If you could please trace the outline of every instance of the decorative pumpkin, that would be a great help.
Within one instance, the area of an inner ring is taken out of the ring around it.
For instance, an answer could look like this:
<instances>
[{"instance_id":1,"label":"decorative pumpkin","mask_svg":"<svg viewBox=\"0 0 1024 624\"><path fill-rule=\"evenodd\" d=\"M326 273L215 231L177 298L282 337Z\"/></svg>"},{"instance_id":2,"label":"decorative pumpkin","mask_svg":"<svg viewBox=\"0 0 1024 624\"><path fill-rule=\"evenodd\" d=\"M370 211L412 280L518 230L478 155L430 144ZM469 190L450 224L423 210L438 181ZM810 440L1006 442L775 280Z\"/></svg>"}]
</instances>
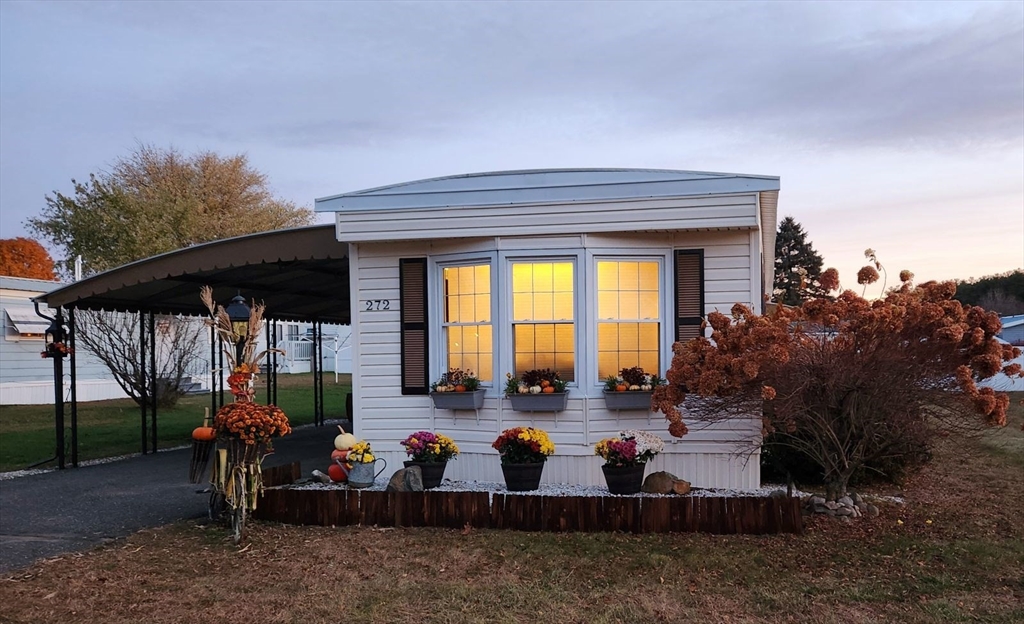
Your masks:
<instances>
[{"instance_id":1,"label":"decorative pumpkin","mask_svg":"<svg viewBox=\"0 0 1024 624\"><path fill-rule=\"evenodd\" d=\"M537 385L529 387L529 392L532 394L538 394L542 392L542 390L541 386Z\"/></svg>"},{"instance_id":2,"label":"decorative pumpkin","mask_svg":"<svg viewBox=\"0 0 1024 624\"><path fill-rule=\"evenodd\" d=\"M345 432L345 430L339 425L338 427L341 433L336 437L334 442L336 450L347 450L352 448L357 442L357 440L354 435Z\"/></svg>"},{"instance_id":3,"label":"decorative pumpkin","mask_svg":"<svg viewBox=\"0 0 1024 624\"><path fill-rule=\"evenodd\" d=\"M520 394L525 394L529 393L529 389L525 385L522 385L518 386L517 391Z\"/></svg>"},{"instance_id":4,"label":"decorative pumpkin","mask_svg":"<svg viewBox=\"0 0 1024 624\"><path fill-rule=\"evenodd\" d=\"M438 385L435 389L435 393L436 392L442 393L447 391L447 386L442 385Z\"/></svg>"},{"instance_id":5,"label":"decorative pumpkin","mask_svg":"<svg viewBox=\"0 0 1024 624\"><path fill-rule=\"evenodd\" d=\"M654 387L650 384L644 384L639 388L643 391L651 391Z\"/></svg>"},{"instance_id":6,"label":"decorative pumpkin","mask_svg":"<svg viewBox=\"0 0 1024 624\"><path fill-rule=\"evenodd\" d=\"M343 482L347 481L348 477L342 467L336 463L332 463L328 469L328 475L332 481L337 482Z\"/></svg>"},{"instance_id":7,"label":"decorative pumpkin","mask_svg":"<svg viewBox=\"0 0 1024 624\"><path fill-rule=\"evenodd\" d=\"M638 391L641 389L639 385L633 384L635 385L631 385L629 388L630 391Z\"/></svg>"},{"instance_id":8,"label":"decorative pumpkin","mask_svg":"<svg viewBox=\"0 0 1024 624\"><path fill-rule=\"evenodd\" d=\"M619 383L621 384L616 385L615 390L619 392L623 392L628 390L628 386L623 383Z\"/></svg>"},{"instance_id":9,"label":"decorative pumpkin","mask_svg":"<svg viewBox=\"0 0 1024 624\"><path fill-rule=\"evenodd\" d=\"M345 461L349 452L348 450L334 450L331 455L332 461L336 460Z\"/></svg>"},{"instance_id":10,"label":"decorative pumpkin","mask_svg":"<svg viewBox=\"0 0 1024 624\"><path fill-rule=\"evenodd\" d=\"M455 386L454 391L457 392L464 392L466 391L466 387L460 384Z\"/></svg>"},{"instance_id":11,"label":"decorative pumpkin","mask_svg":"<svg viewBox=\"0 0 1024 624\"><path fill-rule=\"evenodd\" d=\"M201 426L194 429L192 433L192 439L199 441L212 441L216 439L216 429L208 426Z\"/></svg>"},{"instance_id":12,"label":"decorative pumpkin","mask_svg":"<svg viewBox=\"0 0 1024 624\"><path fill-rule=\"evenodd\" d=\"M550 385L542 387L542 392L545 393L553 393L555 392L555 388Z\"/></svg>"},{"instance_id":13,"label":"decorative pumpkin","mask_svg":"<svg viewBox=\"0 0 1024 624\"><path fill-rule=\"evenodd\" d=\"M547 388L547 387L551 386L551 382L545 379L540 382L540 386L543 388Z\"/></svg>"}]
</instances>

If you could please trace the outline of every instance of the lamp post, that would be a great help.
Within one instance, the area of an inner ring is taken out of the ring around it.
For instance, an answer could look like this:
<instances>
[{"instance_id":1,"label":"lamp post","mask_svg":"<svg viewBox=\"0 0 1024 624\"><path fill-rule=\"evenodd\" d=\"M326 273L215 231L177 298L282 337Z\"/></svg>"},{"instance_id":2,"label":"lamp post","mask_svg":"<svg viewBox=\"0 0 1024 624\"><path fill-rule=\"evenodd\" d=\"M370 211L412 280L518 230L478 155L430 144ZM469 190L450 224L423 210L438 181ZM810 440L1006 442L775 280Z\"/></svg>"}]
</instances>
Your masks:
<instances>
[{"instance_id":1,"label":"lamp post","mask_svg":"<svg viewBox=\"0 0 1024 624\"><path fill-rule=\"evenodd\" d=\"M59 309L56 316L44 334L46 356L53 359L55 414L56 454L59 469L65 469L63 378L63 359L69 352L66 342L66 332L63 326L63 316Z\"/></svg>"},{"instance_id":2,"label":"lamp post","mask_svg":"<svg viewBox=\"0 0 1024 624\"><path fill-rule=\"evenodd\" d=\"M233 332L238 338L235 346L236 352L236 366L242 364L246 339L248 335L250 315L251 311L244 298L240 294L235 296L225 309L232 326Z\"/></svg>"}]
</instances>

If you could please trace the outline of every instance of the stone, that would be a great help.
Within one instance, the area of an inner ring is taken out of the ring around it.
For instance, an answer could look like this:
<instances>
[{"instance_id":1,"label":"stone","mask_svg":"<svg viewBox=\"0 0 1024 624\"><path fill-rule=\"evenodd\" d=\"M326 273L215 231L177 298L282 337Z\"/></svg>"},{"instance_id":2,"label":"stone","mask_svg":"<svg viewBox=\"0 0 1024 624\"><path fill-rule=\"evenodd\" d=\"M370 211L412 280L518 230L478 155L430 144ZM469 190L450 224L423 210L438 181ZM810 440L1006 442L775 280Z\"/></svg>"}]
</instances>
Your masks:
<instances>
[{"instance_id":1,"label":"stone","mask_svg":"<svg viewBox=\"0 0 1024 624\"><path fill-rule=\"evenodd\" d=\"M413 467L400 469L394 473L389 481L386 491L391 492L419 492L424 491L422 479L422 470L417 466L411 466Z\"/></svg>"},{"instance_id":2,"label":"stone","mask_svg":"<svg viewBox=\"0 0 1024 624\"><path fill-rule=\"evenodd\" d=\"M850 517L851 516L839 516L839 521L844 523L848 523L852 521Z\"/></svg>"},{"instance_id":3,"label":"stone","mask_svg":"<svg viewBox=\"0 0 1024 624\"><path fill-rule=\"evenodd\" d=\"M837 502L840 505L849 508L854 506L854 500L848 496L845 496L838 499Z\"/></svg>"},{"instance_id":4,"label":"stone","mask_svg":"<svg viewBox=\"0 0 1024 624\"><path fill-rule=\"evenodd\" d=\"M646 477L641 488L642 493L668 494L673 492L674 483L680 479L670 473L663 471L659 471L651 474Z\"/></svg>"},{"instance_id":5,"label":"stone","mask_svg":"<svg viewBox=\"0 0 1024 624\"><path fill-rule=\"evenodd\" d=\"M851 508L852 512L852 516L855 518L859 518L864 514L856 507Z\"/></svg>"},{"instance_id":6,"label":"stone","mask_svg":"<svg viewBox=\"0 0 1024 624\"><path fill-rule=\"evenodd\" d=\"M685 495L689 493L691 489L691 483L685 480L679 479L673 482L673 492L678 495Z\"/></svg>"},{"instance_id":7,"label":"stone","mask_svg":"<svg viewBox=\"0 0 1024 624\"><path fill-rule=\"evenodd\" d=\"M852 499L855 505L858 505L864 502L863 499L859 493L855 493L852 495Z\"/></svg>"},{"instance_id":8,"label":"stone","mask_svg":"<svg viewBox=\"0 0 1024 624\"><path fill-rule=\"evenodd\" d=\"M314 470L311 477L314 481L328 484L333 482L328 475L318 470Z\"/></svg>"},{"instance_id":9,"label":"stone","mask_svg":"<svg viewBox=\"0 0 1024 624\"><path fill-rule=\"evenodd\" d=\"M879 511L877 507L870 503L866 505L867 509L865 510L865 514L869 517L873 518L879 516Z\"/></svg>"},{"instance_id":10,"label":"stone","mask_svg":"<svg viewBox=\"0 0 1024 624\"><path fill-rule=\"evenodd\" d=\"M812 506L812 508L814 513L823 514L828 513L832 510L823 504L816 504Z\"/></svg>"},{"instance_id":11,"label":"stone","mask_svg":"<svg viewBox=\"0 0 1024 624\"><path fill-rule=\"evenodd\" d=\"M824 497L818 496L812 496L810 499L810 504L812 505L825 504L826 501Z\"/></svg>"},{"instance_id":12,"label":"stone","mask_svg":"<svg viewBox=\"0 0 1024 624\"><path fill-rule=\"evenodd\" d=\"M775 490L771 492L770 497L775 498L780 498L784 499L789 498L786 490L780 490Z\"/></svg>"},{"instance_id":13,"label":"stone","mask_svg":"<svg viewBox=\"0 0 1024 624\"><path fill-rule=\"evenodd\" d=\"M840 506L839 504L833 501L828 501L824 503L826 507L831 510L835 510L839 508Z\"/></svg>"},{"instance_id":14,"label":"stone","mask_svg":"<svg viewBox=\"0 0 1024 624\"><path fill-rule=\"evenodd\" d=\"M853 515L853 510L851 507L841 506L835 509L835 516L849 516Z\"/></svg>"}]
</instances>

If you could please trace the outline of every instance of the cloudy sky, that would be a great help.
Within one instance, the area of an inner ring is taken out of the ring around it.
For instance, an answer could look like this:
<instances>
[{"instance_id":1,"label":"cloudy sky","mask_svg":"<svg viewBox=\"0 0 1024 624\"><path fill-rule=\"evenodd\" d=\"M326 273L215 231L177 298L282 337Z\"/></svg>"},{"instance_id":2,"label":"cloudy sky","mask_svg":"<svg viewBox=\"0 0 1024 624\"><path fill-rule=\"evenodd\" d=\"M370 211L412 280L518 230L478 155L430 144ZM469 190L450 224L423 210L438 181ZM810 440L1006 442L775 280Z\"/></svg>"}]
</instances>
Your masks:
<instances>
[{"instance_id":1,"label":"cloudy sky","mask_svg":"<svg viewBox=\"0 0 1024 624\"><path fill-rule=\"evenodd\" d=\"M0 237L25 236L24 219L41 211L45 195L105 168L140 142L163 147L247 154L279 195L310 207L316 197L434 176L493 170L559 167L640 167L781 175L780 215L796 216L829 266L837 266L850 284L869 246L891 270L910 268L921 278L968 278L1024 267L1024 2L834 3L362 3L13 2L0 3Z\"/></svg>"}]
</instances>

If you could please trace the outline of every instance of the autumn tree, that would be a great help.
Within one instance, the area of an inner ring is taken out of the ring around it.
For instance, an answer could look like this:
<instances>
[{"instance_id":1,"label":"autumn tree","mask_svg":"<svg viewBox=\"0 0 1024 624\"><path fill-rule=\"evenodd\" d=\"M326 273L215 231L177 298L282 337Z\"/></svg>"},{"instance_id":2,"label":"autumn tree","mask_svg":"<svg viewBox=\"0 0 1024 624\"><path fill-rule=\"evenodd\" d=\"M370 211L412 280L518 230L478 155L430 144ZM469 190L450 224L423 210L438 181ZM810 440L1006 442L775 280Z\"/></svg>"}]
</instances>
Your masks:
<instances>
[{"instance_id":1,"label":"autumn tree","mask_svg":"<svg viewBox=\"0 0 1024 624\"><path fill-rule=\"evenodd\" d=\"M824 260L807 239L807 235L802 226L792 216L787 216L780 223L776 237L775 262L775 272L773 296L773 302L789 305L798 305L808 298L826 295L819 281Z\"/></svg>"},{"instance_id":2,"label":"autumn tree","mask_svg":"<svg viewBox=\"0 0 1024 624\"><path fill-rule=\"evenodd\" d=\"M667 384L655 391L653 406L667 416L671 435L682 438L687 432L682 407L690 420L703 423L761 415L763 436L771 434L773 442L797 451L821 468L830 500L845 495L851 475L866 465L899 452L909 438L930 443L943 432L966 433L974 424L1005 425L1009 396L975 384L1001 371L1009 375L1021 375L1020 366L1008 363L1019 351L994 339L1001 326L996 314L954 300L954 282L928 282L915 287L907 270L900 274L902 284L872 302L848 289L835 298L814 298L797 307L780 307L764 317L737 303L730 316L715 311L706 318L713 334L676 344ZM838 273L831 268L822 275L824 289L838 288ZM879 277L873 265L857 279L865 285ZM746 448L751 451L759 447L762 437L755 436Z\"/></svg>"},{"instance_id":3,"label":"autumn tree","mask_svg":"<svg viewBox=\"0 0 1024 624\"><path fill-rule=\"evenodd\" d=\"M54 263L46 249L37 240L21 237L9 239L0 239L0 275L32 279L47 280L55 280Z\"/></svg>"},{"instance_id":4,"label":"autumn tree","mask_svg":"<svg viewBox=\"0 0 1024 624\"><path fill-rule=\"evenodd\" d=\"M176 150L140 145L128 156L117 160L109 171L90 175L87 182L72 181L73 193L69 195L56 191L46 198L46 205L39 217L28 219L27 227L63 251L62 270L70 275L76 255L82 255L87 273L99 272L139 259L205 242L241 235L309 224L313 213L272 195L265 175L252 168L244 154L224 157L211 152L184 155Z\"/></svg>"}]
</instances>

